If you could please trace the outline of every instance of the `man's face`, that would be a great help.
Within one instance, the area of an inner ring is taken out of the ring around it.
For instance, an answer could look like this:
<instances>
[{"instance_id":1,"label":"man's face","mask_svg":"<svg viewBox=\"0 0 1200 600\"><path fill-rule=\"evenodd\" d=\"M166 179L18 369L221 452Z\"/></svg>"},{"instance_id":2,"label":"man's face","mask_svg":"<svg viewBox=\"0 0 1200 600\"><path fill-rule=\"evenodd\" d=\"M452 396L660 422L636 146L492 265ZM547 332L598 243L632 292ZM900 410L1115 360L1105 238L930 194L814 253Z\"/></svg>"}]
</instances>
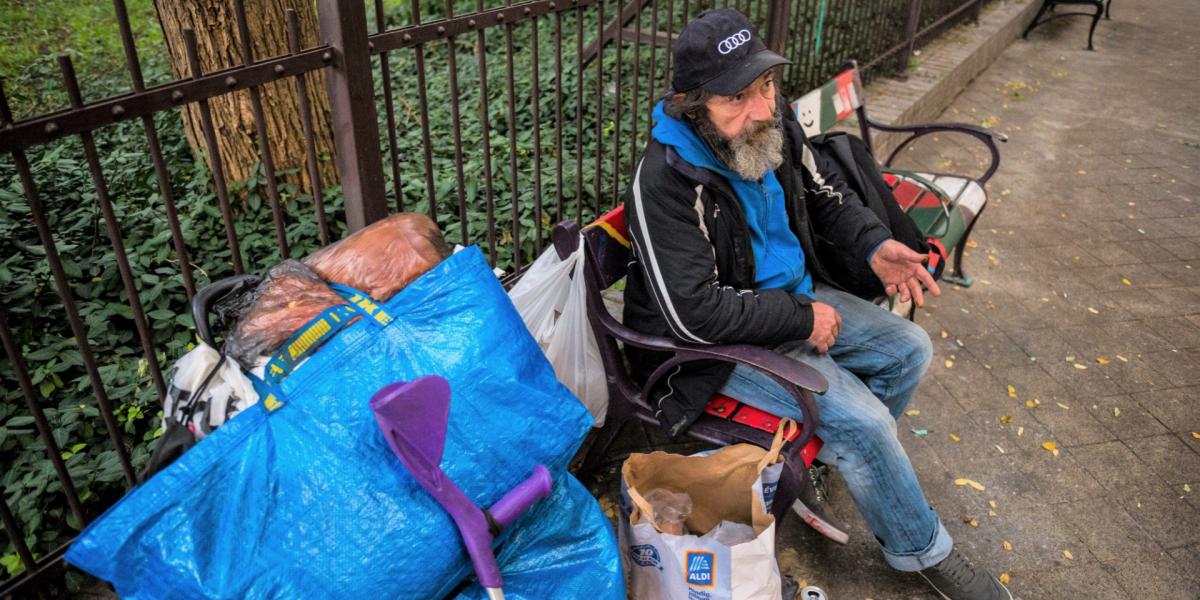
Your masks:
<instances>
[{"instance_id":1,"label":"man's face","mask_svg":"<svg viewBox=\"0 0 1200 600\"><path fill-rule=\"evenodd\" d=\"M727 140L733 140L744 134L751 136L757 131L767 126L771 126L774 120L776 95L773 72L768 70L743 90L732 96L715 96L707 101L706 106L709 120L721 136Z\"/></svg>"}]
</instances>

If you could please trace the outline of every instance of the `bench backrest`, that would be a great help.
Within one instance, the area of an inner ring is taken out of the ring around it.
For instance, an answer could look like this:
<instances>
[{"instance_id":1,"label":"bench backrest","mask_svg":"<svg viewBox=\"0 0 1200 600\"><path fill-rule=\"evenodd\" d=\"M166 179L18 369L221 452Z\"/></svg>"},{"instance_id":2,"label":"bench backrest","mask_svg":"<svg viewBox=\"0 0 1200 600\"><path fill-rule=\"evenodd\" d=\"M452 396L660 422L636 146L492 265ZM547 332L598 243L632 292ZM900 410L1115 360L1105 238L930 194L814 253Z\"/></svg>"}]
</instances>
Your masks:
<instances>
[{"instance_id":1,"label":"bench backrest","mask_svg":"<svg viewBox=\"0 0 1200 600\"><path fill-rule=\"evenodd\" d=\"M793 102L791 107L806 136L811 137L827 132L853 114L862 111L864 104L863 88L857 65L854 61L849 61L845 66L842 72L818 88L811 91ZM863 140L867 140L868 132L862 131ZM863 120L860 115L860 125Z\"/></svg>"}]
</instances>

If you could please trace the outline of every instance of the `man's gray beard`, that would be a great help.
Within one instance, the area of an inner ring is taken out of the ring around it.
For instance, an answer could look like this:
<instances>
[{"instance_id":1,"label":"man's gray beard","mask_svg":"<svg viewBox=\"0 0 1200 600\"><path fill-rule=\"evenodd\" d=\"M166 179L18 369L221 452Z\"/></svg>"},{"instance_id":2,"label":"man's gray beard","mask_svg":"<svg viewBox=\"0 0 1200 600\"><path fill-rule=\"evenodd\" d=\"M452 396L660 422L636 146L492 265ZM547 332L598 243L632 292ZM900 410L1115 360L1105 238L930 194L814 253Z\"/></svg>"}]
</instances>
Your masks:
<instances>
[{"instance_id":1,"label":"man's gray beard","mask_svg":"<svg viewBox=\"0 0 1200 600\"><path fill-rule=\"evenodd\" d=\"M737 136L729 140L725 139L706 116L696 119L698 133L724 164L744 179L754 181L760 180L766 173L779 167L783 161L783 137L780 118L778 113L773 120L754 122Z\"/></svg>"}]
</instances>

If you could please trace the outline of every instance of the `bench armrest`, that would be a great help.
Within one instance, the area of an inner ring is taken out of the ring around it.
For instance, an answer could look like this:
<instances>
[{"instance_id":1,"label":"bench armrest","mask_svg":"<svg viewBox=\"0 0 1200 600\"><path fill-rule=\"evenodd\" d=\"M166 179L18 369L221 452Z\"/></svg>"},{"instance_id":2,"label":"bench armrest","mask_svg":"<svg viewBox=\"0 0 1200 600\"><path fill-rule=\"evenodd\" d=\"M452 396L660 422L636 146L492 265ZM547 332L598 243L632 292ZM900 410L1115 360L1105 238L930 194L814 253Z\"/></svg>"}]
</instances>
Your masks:
<instances>
[{"instance_id":1,"label":"bench armrest","mask_svg":"<svg viewBox=\"0 0 1200 600\"><path fill-rule=\"evenodd\" d=\"M624 343L645 349L673 353L672 357L659 366L649 377L642 389L641 397L648 401L650 392L658 382L676 367L685 363L703 360L716 360L749 366L767 374L779 383L796 400L802 414L800 434L794 442L801 447L813 436L820 415L813 394L822 394L828 389L828 382L823 375L808 364L762 347L744 344L716 345L706 345L683 343L668 338L644 334L628 328L605 313L601 318L603 326L612 337Z\"/></svg>"},{"instance_id":2,"label":"bench armrest","mask_svg":"<svg viewBox=\"0 0 1200 600\"><path fill-rule=\"evenodd\" d=\"M868 118L864 121L868 127L884 132L903 133L911 134L897 146L883 163L884 167L889 167L902 150L915 140L929 134L945 132L966 134L979 140L987 146L991 155L991 163L983 175L976 180L984 186L998 168L1000 159L999 152L995 141L1006 142L1009 138L1001 133L985 128L969 124L953 123L936 123L912 125L887 125L873 121Z\"/></svg>"},{"instance_id":3,"label":"bench armrest","mask_svg":"<svg viewBox=\"0 0 1200 600\"><path fill-rule=\"evenodd\" d=\"M802 362L762 347L745 344L720 344L706 345L678 342L668 338L643 334L612 320L605 324L611 335L624 343L645 349L673 353L678 357L687 359L678 362L688 362L696 360L717 360L747 365L811 392L821 394L827 390L828 383L823 375L812 367ZM657 381L649 381L649 388Z\"/></svg>"}]
</instances>

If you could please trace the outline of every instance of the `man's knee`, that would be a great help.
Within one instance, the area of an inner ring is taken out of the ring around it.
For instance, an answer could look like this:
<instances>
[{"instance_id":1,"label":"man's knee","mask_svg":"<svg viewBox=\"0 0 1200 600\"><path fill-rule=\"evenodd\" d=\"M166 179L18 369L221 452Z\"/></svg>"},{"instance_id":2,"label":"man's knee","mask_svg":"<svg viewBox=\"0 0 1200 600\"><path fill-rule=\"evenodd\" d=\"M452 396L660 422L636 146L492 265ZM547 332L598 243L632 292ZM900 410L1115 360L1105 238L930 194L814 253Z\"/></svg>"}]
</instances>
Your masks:
<instances>
[{"instance_id":1,"label":"man's knee","mask_svg":"<svg viewBox=\"0 0 1200 600\"><path fill-rule=\"evenodd\" d=\"M904 321L908 324L904 329L904 334L898 342L904 344L904 352L909 369L914 369L923 374L928 368L932 360L933 352L932 341L926 331L911 321Z\"/></svg>"}]
</instances>

